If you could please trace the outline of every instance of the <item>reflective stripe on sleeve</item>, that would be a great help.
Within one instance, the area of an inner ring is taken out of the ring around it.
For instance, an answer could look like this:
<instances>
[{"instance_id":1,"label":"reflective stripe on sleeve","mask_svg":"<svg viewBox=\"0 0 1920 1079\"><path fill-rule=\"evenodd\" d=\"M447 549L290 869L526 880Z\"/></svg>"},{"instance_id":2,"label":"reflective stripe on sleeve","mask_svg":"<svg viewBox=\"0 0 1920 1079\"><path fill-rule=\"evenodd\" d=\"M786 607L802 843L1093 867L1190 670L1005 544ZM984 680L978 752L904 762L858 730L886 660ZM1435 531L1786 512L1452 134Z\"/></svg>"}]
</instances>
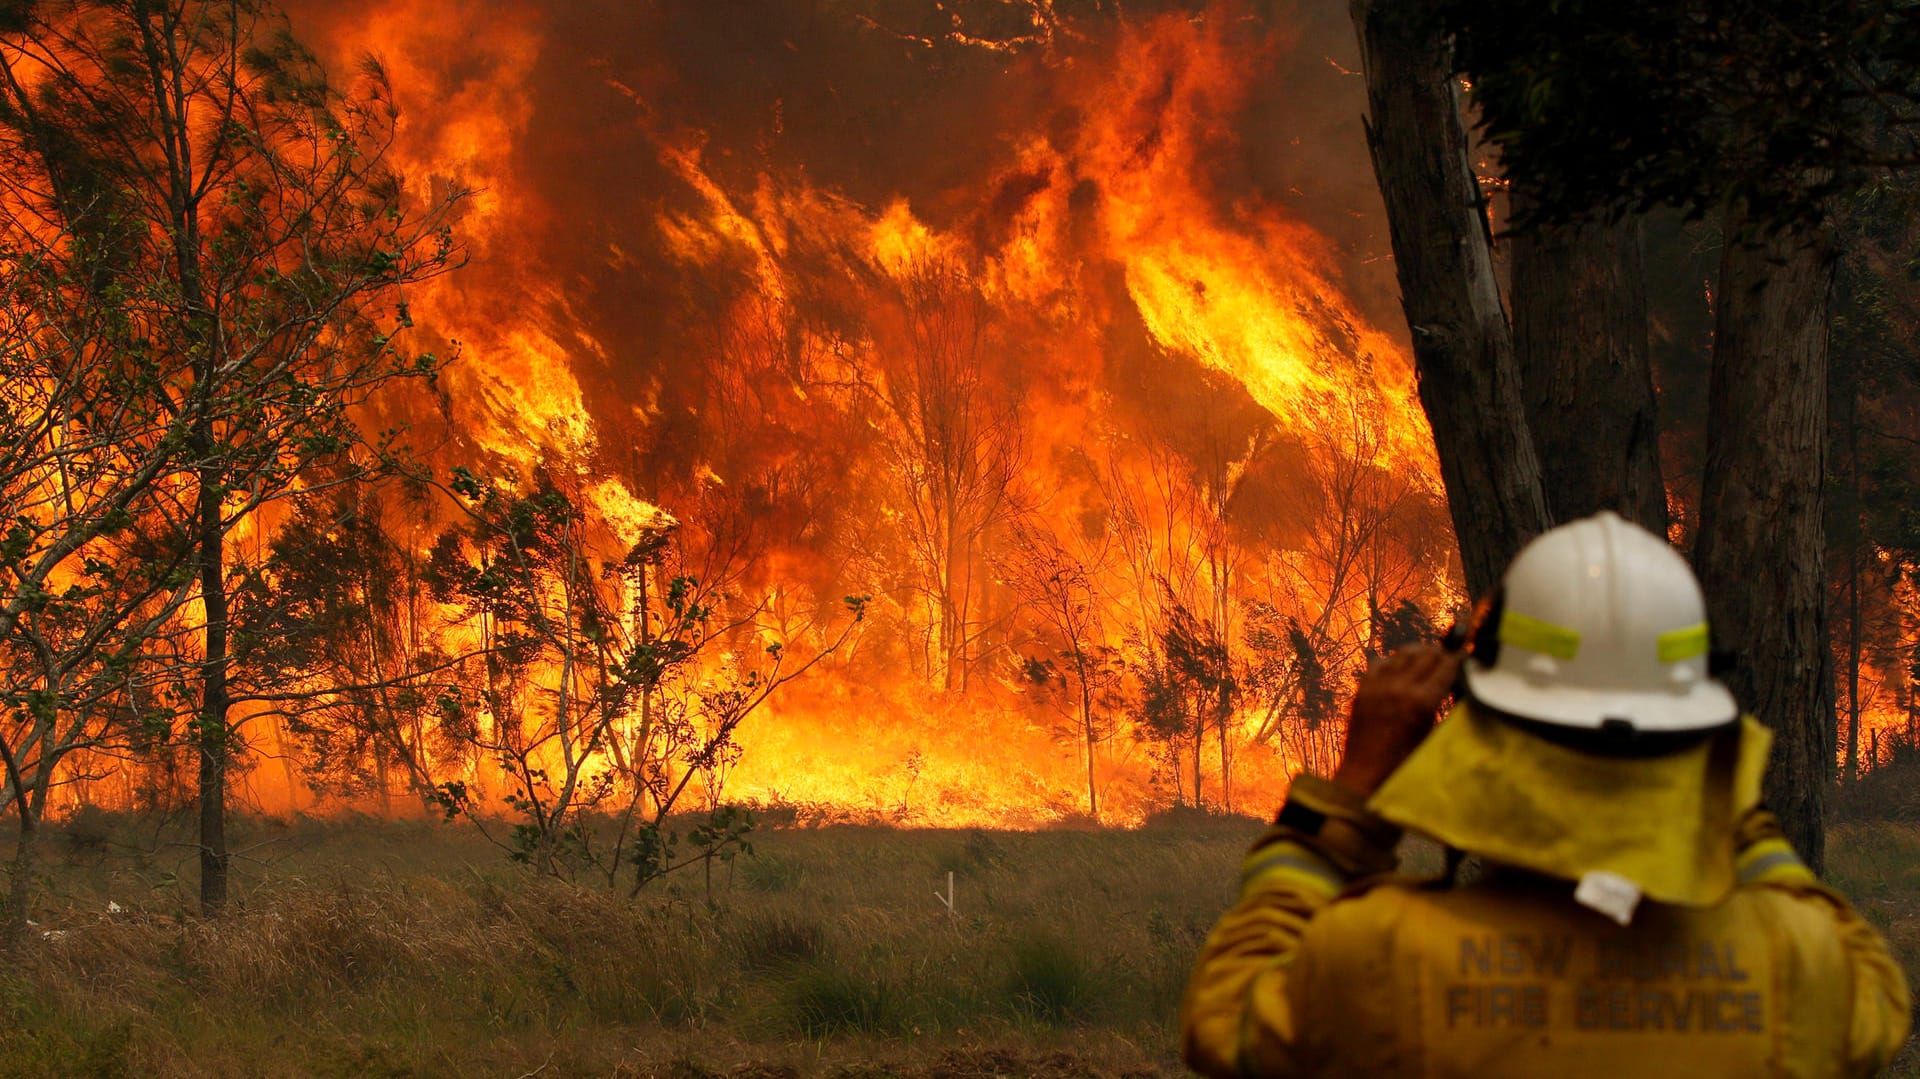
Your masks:
<instances>
[{"instance_id":1,"label":"reflective stripe on sleeve","mask_svg":"<svg viewBox=\"0 0 1920 1079\"><path fill-rule=\"evenodd\" d=\"M1746 884L1766 882L1813 881L1814 876L1784 839L1770 838L1755 842L1739 853L1737 861L1739 883Z\"/></svg>"},{"instance_id":2,"label":"reflective stripe on sleeve","mask_svg":"<svg viewBox=\"0 0 1920 1079\"><path fill-rule=\"evenodd\" d=\"M1293 885L1330 900L1348 885L1348 878L1328 862L1305 847L1289 841L1281 841L1264 846L1249 855L1243 864L1242 879L1242 897L1257 891L1267 890L1277 884Z\"/></svg>"}]
</instances>

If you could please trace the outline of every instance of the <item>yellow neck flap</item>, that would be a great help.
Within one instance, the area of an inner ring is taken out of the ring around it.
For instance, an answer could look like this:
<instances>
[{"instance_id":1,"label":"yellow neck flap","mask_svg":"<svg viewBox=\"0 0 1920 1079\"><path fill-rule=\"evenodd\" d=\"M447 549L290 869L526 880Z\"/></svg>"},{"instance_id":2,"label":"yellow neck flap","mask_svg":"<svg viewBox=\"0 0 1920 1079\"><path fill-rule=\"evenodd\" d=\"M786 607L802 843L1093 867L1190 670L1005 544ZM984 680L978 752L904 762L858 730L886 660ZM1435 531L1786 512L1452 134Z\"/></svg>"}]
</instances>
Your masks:
<instances>
[{"instance_id":1,"label":"yellow neck flap","mask_svg":"<svg viewBox=\"0 0 1920 1079\"><path fill-rule=\"evenodd\" d=\"M1669 755L1633 758L1600 756L1553 743L1461 703L1369 801L1369 808L1383 818L1484 859L1572 881L1600 872L1624 877L1654 901L1700 908L1718 903L1735 886L1733 832L1742 815L1759 804L1761 780L1771 746L1772 733L1749 715L1727 732Z\"/></svg>"}]
</instances>

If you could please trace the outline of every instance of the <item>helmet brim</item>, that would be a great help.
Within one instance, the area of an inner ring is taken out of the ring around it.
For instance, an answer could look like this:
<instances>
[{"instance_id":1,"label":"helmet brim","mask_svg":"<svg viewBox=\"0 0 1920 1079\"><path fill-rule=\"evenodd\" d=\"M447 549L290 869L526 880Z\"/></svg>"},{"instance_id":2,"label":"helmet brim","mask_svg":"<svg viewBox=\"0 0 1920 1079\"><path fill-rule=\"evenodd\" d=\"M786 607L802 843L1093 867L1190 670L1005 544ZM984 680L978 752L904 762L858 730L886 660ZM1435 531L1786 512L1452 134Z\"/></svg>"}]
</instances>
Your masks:
<instances>
[{"instance_id":1,"label":"helmet brim","mask_svg":"<svg viewBox=\"0 0 1920 1079\"><path fill-rule=\"evenodd\" d=\"M1487 667L1469 660L1463 673L1470 696L1488 707L1527 719L1578 729L1600 729L1611 720L1626 720L1639 732L1682 732L1712 729L1736 721L1740 710L1730 691L1716 679L1703 679L1677 692L1639 692L1593 689L1561 683L1545 684L1511 671Z\"/></svg>"}]
</instances>

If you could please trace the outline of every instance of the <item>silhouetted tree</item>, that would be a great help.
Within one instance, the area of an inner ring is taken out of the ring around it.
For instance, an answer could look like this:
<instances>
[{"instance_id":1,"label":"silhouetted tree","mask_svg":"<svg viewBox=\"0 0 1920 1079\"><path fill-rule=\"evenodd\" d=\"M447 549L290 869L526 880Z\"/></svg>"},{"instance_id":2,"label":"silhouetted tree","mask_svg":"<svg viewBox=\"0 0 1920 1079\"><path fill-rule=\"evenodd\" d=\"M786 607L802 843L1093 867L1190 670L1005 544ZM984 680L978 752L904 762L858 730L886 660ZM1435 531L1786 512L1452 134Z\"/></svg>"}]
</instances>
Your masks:
<instances>
[{"instance_id":1,"label":"silhouetted tree","mask_svg":"<svg viewBox=\"0 0 1920 1079\"><path fill-rule=\"evenodd\" d=\"M1706 454L1695 555L1719 645L1741 656L1725 675L1740 700L1781 732L1768 787L1790 836L1813 865L1823 860L1822 802L1832 766L1832 708L1822 576L1828 312L1836 253L1830 225L1834 202L1876 169L1914 161L1920 80L1914 65L1916 17L1910 5L1874 1L1768 4L1764 19L1738 4L1684 3L1649 9L1591 4L1353 2L1367 72L1374 162L1386 201L1416 355L1472 590L1481 592L1518 545L1546 524L1549 504L1580 513L1607 504L1655 525L1650 489L1643 283L1636 280L1637 245L1615 225L1622 213L1666 205L1725 217ZM1458 72L1470 76L1479 117L1535 235L1520 246L1530 262L1513 300L1544 307L1516 319L1539 354L1518 361L1491 273L1490 236L1460 114ZM1541 488L1536 446L1581 459ZM1584 413L1550 406L1581 387L1613 387ZM1544 318L1584 326L1590 346L1539 332ZM1533 430L1519 401L1529 398L1546 434ZM1579 318L1560 312L1582 282Z\"/></svg>"}]
</instances>

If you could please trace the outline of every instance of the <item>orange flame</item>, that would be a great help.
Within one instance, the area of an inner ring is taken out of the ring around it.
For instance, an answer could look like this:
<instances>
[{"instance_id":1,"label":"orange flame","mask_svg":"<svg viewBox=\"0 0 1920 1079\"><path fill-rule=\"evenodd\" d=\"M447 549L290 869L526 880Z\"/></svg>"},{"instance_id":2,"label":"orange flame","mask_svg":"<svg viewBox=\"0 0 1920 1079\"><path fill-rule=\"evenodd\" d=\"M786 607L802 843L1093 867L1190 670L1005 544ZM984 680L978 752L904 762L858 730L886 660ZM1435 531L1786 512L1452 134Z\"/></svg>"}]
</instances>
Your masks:
<instances>
[{"instance_id":1,"label":"orange flame","mask_svg":"<svg viewBox=\"0 0 1920 1079\"><path fill-rule=\"evenodd\" d=\"M420 324L462 346L446 382L454 439L439 464L573 477L613 562L645 527L677 519L685 543L708 557L748 535L753 556L732 568L732 589L761 606L765 640L807 633L804 598L875 593L868 634L748 722L726 796L927 823L1031 826L1086 810L1085 740L1072 711L1021 678L1021 662L1057 654L1062 641L1019 598L1016 532L1050 535L1085 568L1092 623L1083 646L1141 659L1167 629L1166 604L1189 607L1231 648L1243 683L1286 646L1254 635L1292 620L1319 645L1333 687L1373 641L1382 608L1405 599L1435 610L1456 597L1433 454L1404 347L1362 315L1343 284L1351 269L1320 232L1233 171L1254 90L1287 52L1285 36L1223 0L1199 13L1076 22L1037 1L1014 33L896 31L863 14L848 33L894 37L1011 92L1028 111L981 99L947 119L991 129L989 157L929 168L945 180L869 178L860 191L818 178L785 130L783 99L763 102L763 133L703 129L681 109L668 65L561 55L556 6L509 9L479 0L295 4L295 27L336 60L379 54L402 108L399 160L421 198L458 184L478 189L462 226L473 264L413 299ZM1113 683L1094 757L1103 821L1136 822L1188 785L1217 805L1226 779L1213 741L1158 755L1137 738L1140 665ZM1225 721L1239 806L1264 812L1335 719L1297 717L1298 684L1266 703L1244 692ZM554 69L565 68L600 141L571 145L582 169L602 154L629 154L636 187L591 208L564 203L550 136ZM985 449L954 472L979 496L930 495L915 469L950 449L923 412L936 375ZM290 771L256 770L254 796L268 809L310 804ZM1316 733L1291 742L1254 743L1277 715ZM946 516L948 537L912 535L930 505ZM606 281L632 279L652 291L610 297ZM552 237L592 235L597 243L565 250ZM637 326L629 302L657 318Z\"/></svg>"}]
</instances>

